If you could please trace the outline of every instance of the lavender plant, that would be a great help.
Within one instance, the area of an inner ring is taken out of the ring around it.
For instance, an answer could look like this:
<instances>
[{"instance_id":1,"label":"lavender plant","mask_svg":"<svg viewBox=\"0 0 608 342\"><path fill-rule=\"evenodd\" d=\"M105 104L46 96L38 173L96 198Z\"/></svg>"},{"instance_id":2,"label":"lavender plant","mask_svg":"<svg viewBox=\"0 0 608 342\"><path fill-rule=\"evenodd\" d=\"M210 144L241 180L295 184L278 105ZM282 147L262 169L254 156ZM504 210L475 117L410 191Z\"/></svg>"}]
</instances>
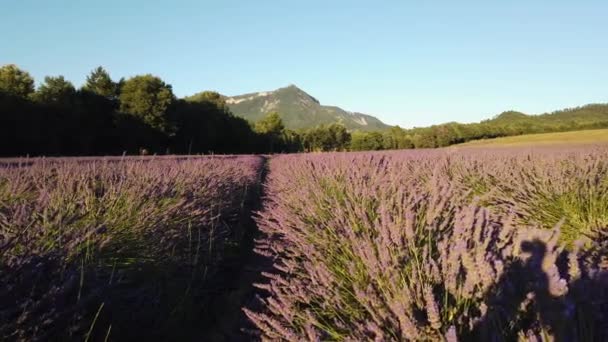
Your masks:
<instances>
[{"instance_id":1,"label":"lavender plant","mask_svg":"<svg viewBox=\"0 0 608 342\"><path fill-rule=\"evenodd\" d=\"M497 151L494 158L477 158L475 154L465 154L466 163L458 162L459 166L457 181L473 189L480 195L486 195L484 204L502 213L515 212L520 223L540 226L546 228L551 228L563 219L561 226L561 240L571 246L576 239L593 239L595 230L608 228L608 154L604 146L585 148L525 150L515 150Z\"/></svg>"},{"instance_id":2,"label":"lavender plant","mask_svg":"<svg viewBox=\"0 0 608 342\"><path fill-rule=\"evenodd\" d=\"M2 340L98 339L140 337L161 338L176 337L189 333L209 296L205 285L220 265L225 245L237 241L238 232L233 227L249 189L257 183L262 159L253 157L240 157L97 159L40 159L7 163L0 170L0 323L0 336Z\"/></svg>"},{"instance_id":3,"label":"lavender plant","mask_svg":"<svg viewBox=\"0 0 608 342\"><path fill-rule=\"evenodd\" d=\"M268 281L258 286L268 294L262 301L266 310L255 312L245 308L246 313L259 329L261 338L269 340L425 340L548 338L571 340L606 336L602 327L606 301L604 269L584 251L564 247L563 243L598 230L605 218L600 200L606 196L604 165L606 150L559 151L550 149L541 151L509 150L497 151L425 151L351 154L297 155L275 157L271 160L265 209L259 214L258 222L266 237L259 242L259 252L275 259L275 271L267 274ZM579 209L568 211L562 206L553 217L539 215L541 201L525 201L541 198L540 193L568 193L580 189L580 184L588 184L593 194L578 201ZM577 226L571 218L582 213L590 213ZM595 298L583 295L588 287L594 287ZM567 240L560 238L562 230L568 232ZM606 253L597 248L594 255ZM577 321L576 326L563 323Z\"/></svg>"}]
</instances>

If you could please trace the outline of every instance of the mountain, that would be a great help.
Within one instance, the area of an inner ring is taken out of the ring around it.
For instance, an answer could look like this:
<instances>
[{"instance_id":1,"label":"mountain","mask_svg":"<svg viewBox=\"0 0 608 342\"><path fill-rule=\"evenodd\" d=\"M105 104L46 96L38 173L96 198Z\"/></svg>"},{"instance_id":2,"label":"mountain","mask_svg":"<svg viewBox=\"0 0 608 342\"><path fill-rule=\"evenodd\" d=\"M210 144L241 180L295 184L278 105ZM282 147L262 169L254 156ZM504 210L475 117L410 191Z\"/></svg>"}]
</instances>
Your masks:
<instances>
[{"instance_id":1,"label":"mountain","mask_svg":"<svg viewBox=\"0 0 608 342\"><path fill-rule=\"evenodd\" d=\"M335 106L329 106L321 105L318 100L293 84L273 91L253 93L224 98L230 109L235 115L246 119L252 122L258 121L268 113L274 111L279 113L286 128L294 129L303 129L336 122L342 122L348 130L362 130L369 131L382 130L390 127L371 115L347 111Z\"/></svg>"}]
</instances>

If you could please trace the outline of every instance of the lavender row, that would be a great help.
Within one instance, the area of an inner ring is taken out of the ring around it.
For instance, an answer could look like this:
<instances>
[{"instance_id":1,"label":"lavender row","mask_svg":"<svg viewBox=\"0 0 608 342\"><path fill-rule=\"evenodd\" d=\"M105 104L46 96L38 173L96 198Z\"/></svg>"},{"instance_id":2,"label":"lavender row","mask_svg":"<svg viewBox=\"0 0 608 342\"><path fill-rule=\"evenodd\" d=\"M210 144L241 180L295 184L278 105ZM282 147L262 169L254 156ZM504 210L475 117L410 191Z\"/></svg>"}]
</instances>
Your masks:
<instances>
[{"instance_id":1,"label":"lavender row","mask_svg":"<svg viewBox=\"0 0 608 342\"><path fill-rule=\"evenodd\" d=\"M257 220L265 237L258 242L258 252L274 260L274 271L266 274L267 281L258 285L266 294L261 311L244 310L258 328L263 340L399 341L404 340L600 340L608 338L608 280L606 270L608 266L608 150L604 146L574 149L447 150L351 154L293 155L274 157L270 163L265 207Z\"/></svg>"},{"instance_id":2,"label":"lavender row","mask_svg":"<svg viewBox=\"0 0 608 342\"><path fill-rule=\"evenodd\" d=\"M221 263L225 247L235 243L239 233L234 227L250 189L258 184L262 160L258 156L225 158L159 158L150 163L149 159L38 160L20 165L10 164L0 168L0 312L0 340L18 340L127 339L131 337L174 338L193 333L190 328L196 329L196 317L210 294L205 291L207 282L211 279Z\"/></svg>"}]
</instances>

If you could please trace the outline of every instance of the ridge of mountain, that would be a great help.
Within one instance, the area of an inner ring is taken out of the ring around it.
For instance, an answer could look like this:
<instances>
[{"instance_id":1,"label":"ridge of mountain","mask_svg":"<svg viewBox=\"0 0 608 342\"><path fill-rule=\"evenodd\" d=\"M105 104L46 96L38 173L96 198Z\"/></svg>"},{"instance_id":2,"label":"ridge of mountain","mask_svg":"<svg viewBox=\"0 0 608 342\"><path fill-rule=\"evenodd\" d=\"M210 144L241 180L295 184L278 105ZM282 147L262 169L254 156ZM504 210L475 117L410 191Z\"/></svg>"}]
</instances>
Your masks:
<instances>
[{"instance_id":1,"label":"ridge of mountain","mask_svg":"<svg viewBox=\"0 0 608 342\"><path fill-rule=\"evenodd\" d=\"M295 129L305 129L314 127L319 125L340 122L349 130L377 131L391 127L374 116L362 113L347 111L337 106L323 105L314 97L292 84L272 91L255 92L234 96L224 96L226 103L233 114L253 122L260 120L268 113L275 111L279 113L286 128Z\"/></svg>"}]
</instances>

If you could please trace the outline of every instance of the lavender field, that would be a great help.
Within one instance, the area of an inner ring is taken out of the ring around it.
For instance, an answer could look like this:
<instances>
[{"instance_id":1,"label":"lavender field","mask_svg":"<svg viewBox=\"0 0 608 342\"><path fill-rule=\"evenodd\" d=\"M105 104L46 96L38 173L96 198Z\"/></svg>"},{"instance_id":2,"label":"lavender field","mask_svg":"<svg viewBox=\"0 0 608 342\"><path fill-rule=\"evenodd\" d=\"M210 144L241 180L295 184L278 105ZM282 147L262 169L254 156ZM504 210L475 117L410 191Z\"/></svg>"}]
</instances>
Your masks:
<instances>
[{"instance_id":1,"label":"lavender field","mask_svg":"<svg viewBox=\"0 0 608 342\"><path fill-rule=\"evenodd\" d=\"M577 148L445 150L374 153L288 155L273 158L270 162L265 208L259 215L258 223L265 236L258 244L258 251L274 259L274 270L265 274L268 281L259 285L266 293L262 310L245 310L264 340L402 341L406 340L463 341L541 340L574 341L606 340L608 336L607 236L608 228L608 149L604 147Z\"/></svg>"},{"instance_id":2,"label":"lavender field","mask_svg":"<svg viewBox=\"0 0 608 342\"><path fill-rule=\"evenodd\" d=\"M248 156L219 158L155 158L59 159L7 160L0 169L0 329L0 340L128 340L137 338L168 339L201 338L203 332L193 330L201 323L199 318L213 314L206 311L210 300L217 295L209 291L227 250L245 234L239 223L247 198L259 182L262 157Z\"/></svg>"},{"instance_id":3,"label":"lavender field","mask_svg":"<svg viewBox=\"0 0 608 342\"><path fill-rule=\"evenodd\" d=\"M254 340L319 341L492 340L569 341L606 340L608 334L608 146L583 146L566 148L452 149L378 152L276 155L272 156L16 159L0 161L0 340Z\"/></svg>"}]
</instances>

